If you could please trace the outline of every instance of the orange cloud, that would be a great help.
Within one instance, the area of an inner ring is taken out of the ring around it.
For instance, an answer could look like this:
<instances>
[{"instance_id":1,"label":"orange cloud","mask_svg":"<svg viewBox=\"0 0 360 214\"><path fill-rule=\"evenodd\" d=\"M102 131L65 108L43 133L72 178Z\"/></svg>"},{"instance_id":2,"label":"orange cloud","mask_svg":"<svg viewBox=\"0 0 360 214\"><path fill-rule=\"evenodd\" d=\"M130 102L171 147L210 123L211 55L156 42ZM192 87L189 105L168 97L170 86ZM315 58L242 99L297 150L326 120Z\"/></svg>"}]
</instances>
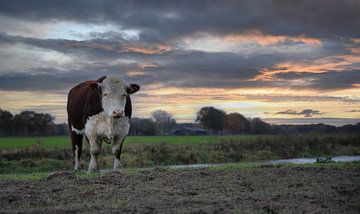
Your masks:
<instances>
[{"instance_id":1,"label":"orange cloud","mask_svg":"<svg viewBox=\"0 0 360 214\"><path fill-rule=\"evenodd\" d=\"M168 52L172 50L173 49L169 46L165 45L153 45L155 46L147 47L133 46L129 46L124 48L124 51L134 52L135 53L152 54L163 54Z\"/></svg>"},{"instance_id":2,"label":"orange cloud","mask_svg":"<svg viewBox=\"0 0 360 214\"><path fill-rule=\"evenodd\" d=\"M272 35L268 35L264 34L259 31L254 30L252 31L247 32L249 33L241 34L236 34L228 35L224 37L225 41L234 42L255 42L263 46L274 45L272 44L282 43L288 41L295 42L299 42L311 45L321 45L322 43L320 39L305 37L304 35L296 36Z\"/></svg>"},{"instance_id":3,"label":"orange cloud","mask_svg":"<svg viewBox=\"0 0 360 214\"><path fill-rule=\"evenodd\" d=\"M101 44L94 42L87 42L67 41L69 42L65 42L64 46L68 48L82 48L97 49L105 51L113 51L126 52L130 52L148 54L162 54L171 51L172 49L170 46L159 44L148 46L123 45L117 44Z\"/></svg>"},{"instance_id":4,"label":"orange cloud","mask_svg":"<svg viewBox=\"0 0 360 214\"><path fill-rule=\"evenodd\" d=\"M341 72L341 71L345 71L348 69L347 66L352 66L360 62L360 55L354 55L343 55L331 56L318 59L312 61L300 62L289 61L280 63L276 65L274 69L269 69L265 68L261 70L261 74L255 77L252 81L269 81L274 80L274 77L276 74L283 73L295 72L300 73L323 73L329 70ZM352 52L360 50L358 49L355 50L351 49Z\"/></svg>"},{"instance_id":5,"label":"orange cloud","mask_svg":"<svg viewBox=\"0 0 360 214\"><path fill-rule=\"evenodd\" d=\"M141 76L145 75L145 72L141 71L131 71L127 72L127 75L130 76Z\"/></svg>"},{"instance_id":6,"label":"orange cloud","mask_svg":"<svg viewBox=\"0 0 360 214\"><path fill-rule=\"evenodd\" d=\"M141 63L139 67L139 69L143 69L152 68L158 67L158 65L154 63L148 62L144 62L146 63Z\"/></svg>"},{"instance_id":7,"label":"orange cloud","mask_svg":"<svg viewBox=\"0 0 360 214\"><path fill-rule=\"evenodd\" d=\"M182 47L193 50L198 50L210 52L229 52L250 53L254 51L256 52L260 50L257 49L262 49L267 52L291 52L304 51L306 46L306 50L319 48L322 47L322 40L316 38L312 38L301 35L297 36L275 35L264 34L256 30L252 30L241 34L230 34L223 36L205 33L198 33L191 36L186 37L182 38L179 43L181 48ZM254 48L254 43L258 47ZM279 48L283 48L280 50ZM300 48L299 50L298 45Z\"/></svg>"},{"instance_id":8,"label":"orange cloud","mask_svg":"<svg viewBox=\"0 0 360 214\"><path fill-rule=\"evenodd\" d=\"M351 40L355 43L360 43L360 38L354 38Z\"/></svg>"},{"instance_id":9,"label":"orange cloud","mask_svg":"<svg viewBox=\"0 0 360 214\"><path fill-rule=\"evenodd\" d=\"M101 44L94 42L78 42L70 41L72 42L67 42L65 43L65 47L70 48L84 48L97 49L105 51L112 51L121 50L121 46L116 44Z\"/></svg>"}]
</instances>

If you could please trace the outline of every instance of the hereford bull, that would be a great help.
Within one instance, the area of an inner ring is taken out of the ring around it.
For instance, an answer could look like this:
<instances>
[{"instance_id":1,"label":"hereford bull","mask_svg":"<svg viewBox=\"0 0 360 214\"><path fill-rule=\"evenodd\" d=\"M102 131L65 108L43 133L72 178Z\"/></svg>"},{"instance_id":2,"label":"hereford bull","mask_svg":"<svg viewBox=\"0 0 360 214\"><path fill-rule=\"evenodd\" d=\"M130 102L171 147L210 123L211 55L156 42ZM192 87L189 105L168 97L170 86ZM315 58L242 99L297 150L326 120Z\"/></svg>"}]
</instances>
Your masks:
<instances>
[{"instance_id":1,"label":"hereford bull","mask_svg":"<svg viewBox=\"0 0 360 214\"><path fill-rule=\"evenodd\" d=\"M132 112L132 107L131 100L129 95L136 92L141 88L136 84L125 84L119 77L113 76L105 76L93 81L86 81L79 84L74 87L69 91L67 104L68 122L71 135L72 147L74 158L74 169L79 171L83 137L84 135L89 144L91 159L87 172L94 172L98 170L98 157L101 147L102 141L107 141L112 140L112 152L114 155L114 169L117 170L121 168L120 157L123 142L129 131L129 122Z\"/></svg>"}]
</instances>

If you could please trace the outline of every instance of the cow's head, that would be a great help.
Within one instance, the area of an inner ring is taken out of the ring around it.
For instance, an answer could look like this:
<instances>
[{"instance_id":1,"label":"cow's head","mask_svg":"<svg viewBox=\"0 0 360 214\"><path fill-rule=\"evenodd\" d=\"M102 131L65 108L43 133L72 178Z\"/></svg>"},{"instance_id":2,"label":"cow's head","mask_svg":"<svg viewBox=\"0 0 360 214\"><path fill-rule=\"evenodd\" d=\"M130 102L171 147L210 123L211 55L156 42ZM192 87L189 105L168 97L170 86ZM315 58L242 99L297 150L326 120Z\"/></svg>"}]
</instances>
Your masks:
<instances>
[{"instance_id":1,"label":"cow's head","mask_svg":"<svg viewBox=\"0 0 360 214\"><path fill-rule=\"evenodd\" d=\"M125 115L126 96L132 94L136 92L140 89L140 86L136 84L125 84L121 78L114 76L109 76L107 77L103 77L98 80L98 82L93 82L90 86L92 90L101 96L102 107L106 115L113 117L117 119Z\"/></svg>"}]
</instances>

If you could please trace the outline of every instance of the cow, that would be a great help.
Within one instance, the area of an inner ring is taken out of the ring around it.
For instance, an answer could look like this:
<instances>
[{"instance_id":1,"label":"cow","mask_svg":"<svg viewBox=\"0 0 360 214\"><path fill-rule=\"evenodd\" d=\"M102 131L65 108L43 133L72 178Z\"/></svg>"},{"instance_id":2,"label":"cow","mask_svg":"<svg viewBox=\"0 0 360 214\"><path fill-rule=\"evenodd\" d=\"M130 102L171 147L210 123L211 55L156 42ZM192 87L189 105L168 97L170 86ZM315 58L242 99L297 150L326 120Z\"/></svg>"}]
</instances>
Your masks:
<instances>
[{"instance_id":1,"label":"cow","mask_svg":"<svg viewBox=\"0 0 360 214\"><path fill-rule=\"evenodd\" d=\"M79 171L83 137L84 135L89 144L91 158L88 169L89 173L98 171L98 157L101 147L101 142L112 142L112 152L114 156L114 170L121 170L120 158L123 142L128 133L130 125L130 120L132 112L132 105L130 95L138 91L141 87L136 84L127 84L117 76L104 76L96 80L90 80L82 82L71 89L68 94L67 106L68 120L72 145L72 149L74 160L74 169Z\"/></svg>"}]
</instances>

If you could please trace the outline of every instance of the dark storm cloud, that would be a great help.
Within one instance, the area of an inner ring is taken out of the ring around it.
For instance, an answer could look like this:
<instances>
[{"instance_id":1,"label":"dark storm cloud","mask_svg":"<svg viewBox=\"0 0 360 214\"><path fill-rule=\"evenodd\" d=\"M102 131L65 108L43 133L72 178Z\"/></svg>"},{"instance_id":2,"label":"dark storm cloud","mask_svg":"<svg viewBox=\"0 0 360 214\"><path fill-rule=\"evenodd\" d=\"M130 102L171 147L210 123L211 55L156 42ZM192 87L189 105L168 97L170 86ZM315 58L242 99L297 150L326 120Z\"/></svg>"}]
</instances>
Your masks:
<instances>
[{"instance_id":1,"label":"dark storm cloud","mask_svg":"<svg viewBox=\"0 0 360 214\"><path fill-rule=\"evenodd\" d=\"M298 83L290 86L297 88L313 88L325 90L351 88L355 84L360 84L360 70L346 70L344 71L328 71L321 73L297 72L280 73L275 76L279 79L282 79L284 84L289 84L288 81L291 80L303 80L303 84ZM356 67L356 64L352 65ZM280 82L282 80L277 80Z\"/></svg>"},{"instance_id":2,"label":"dark storm cloud","mask_svg":"<svg viewBox=\"0 0 360 214\"><path fill-rule=\"evenodd\" d=\"M77 72L71 72L64 74L60 75L42 74L38 74L34 75L26 73L9 74L5 74L0 76L0 90L22 91L26 90L33 91L61 91L85 79L89 79L89 77L93 77L96 75L82 74L77 74Z\"/></svg>"},{"instance_id":3,"label":"dark storm cloud","mask_svg":"<svg viewBox=\"0 0 360 214\"><path fill-rule=\"evenodd\" d=\"M305 117L311 117L315 115L321 115L325 112L321 112L317 110L307 109L301 111L297 111L289 109L289 110L277 112L274 114L290 115L303 115Z\"/></svg>"},{"instance_id":4,"label":"dark storm cloud","mask_svg":"<svg viewBox=\"0 0 360 214\"><path fill-rule=\"evenodd\" d=\"M127 50L125 46L130 43L113 42L105 40L98 40L78 41L58 39L40 39L17 36L11 36L0 32L0 44L13 44L20 43L37 47L53 50L72 55L76 59L74 64L67 65L67 70L72 71L74 67L81 67L77 73L81 73L84 78L86 74L101 73L106 74L120 72L124 73L136 70L144 72L144 75L127 76L129 80L145 83L161 83L168 86L195 87L254 87L267 85L267 83L247 81L260 74L261 69L267 67L271 67L284 60L307 57L302 54L294 54L290 56L287 54L257 54L253 56L245 56L240 54L230 53L214 53L199 51L171 50L163 52L150 54L137 53ZM32 68L30 63L30 68L21 73L33 73L50 74L52 79L59 75L59 87L63 87L61 78L68 72L49 68L47 69ZM4 75L12 72L2 71L0 77L4 84L0 86L3 89L10 89L11 81L15 76ZM111 65L113 61L118 59L128 59L133 62ZM146 68L142 68L142 61L150 61L154 65ZM36 76L31 76L23 75L17 78L36 78ZM37 90L40 86L48 89L47 85L36 85ZM27 90L31 85L25 84ZM39 81L44 77L39 76ZM56 81L51 85L57 85ZM21 84L18 88L23 88Z\"/></svg>"},{"instance_id":5,"label":"dark storm cloud","mask_svg":"<svg viewBox=\"0 0 360 214\"><path fill-rule=\"evenodd\" d=\"M174 50L169 53L162 56L150 56L153 60L157 62L157 66L142 70L149 75L141 82L150 83L161 83L168 86L187 87L229 88L249 88L269 86L276 86L276 81L270 82L252 81L253 78L260 74L262 68L271 67L280 62L297 57L304 56L295 54L291 56L287 54L260 54L249 57L233 53L213 53L198 51L190 51ZM142 76L137 76L137 80L142 80Z\"/></svg>"},{"instance_id":6,"label":"dark storm cloud","mask_svg":"<svg viewBox=\"0 0 360 214\"><path fill-rule=\"evenodd\" d=\"M0 32L0 44L15 44L20 43L37 47L45 49L49 49L64 53L71 54L78 54L82 52L88 55L100 56L111 59L112 57L127 56L136 58L137 55L158 54L162 54L171 51L152 44L138 43L132 43L124 40L120 38L115 41L100 39L85 40L81 41L61 39L41 39L28 37L16 36L12 36L2 32Z\"/></svg>"},{"instance_id":7,"label":"dark storm cloud","mask_svg":"<svg viewBox=\"0 0 360 214\"><path fill-rule=\"evenodd\" d=\"M85 1L73 1L67 0L55 1L19 0L17 1L0 1L0 14L20 19L46 22L59 20L72 21L83 23L94 23L98 24L111 23L125 29L135 29L140 31L140 39L147 41L166 41L171 38L184 36L199 32L204 32L222 35L227 34L240 33L255 29L267 34L296 36L303 34L307 36L320 38L349 37L358 37L360 32L360 14L358 10L360 6L360 1L352 0L336 0L300 1L290 0L266 1L257 0L239 1L235 0L219 1L169 1L165 0L149 1L103 1L99 0Z\"/></svg>"},{"instance_id":8,"label":"dark storm cloud","mask_svg":"<svg viewBox=\"0 0 360 214\"><path fill-rule=\"evenodd\" d=\"M236 54L224 53L220 54L199 52L189 52L175 51L166 56L160 57L151 56L151 58L157 60L153 67L141 68L141 63L130 63L111 65L105 61L101 62L86 63L80 62L76 66L71 64L62 70L58 70L54 68L42 69L44 68L30 68L20 73L12 74L12 71L2 71L0 74L0 89L7 90L39 90L62 89L68 87L70 83L74 83L78 80L84 80L98 77L102 75L113 74L120 74L129 81L145 84L160 83L166 86L195 87L242 87L247 86L251 87L265 85L261 83L246 83L247 80L259 74L259 71L252 67L254 63L265 66L268 65L270 55L254 58L252 61ZM133 71L143 71L142 75L127 75L126 73ZM39 83L45 81L44 85ZM147 58L140 57L142 60Z\"/></svg>"},{"instance_id":9,"label":"dark storm cloud","mask_svg":"<svg viewBox=\"0 0 360 214\"><path fill-rule=\"evenodd\" d=\"M45 49L58 51L72 56L74 60L73 64L66 65L63 71L53 68L35 68L31 67L32 62L21 62L30 64L28 70L15 72L29 73L33 75L17 74L8 76L11 71L4 71L0 69L1 84L0 89L11 90L11 86L17 89L30 89L33 85L35 90L47 90L53 86L63 88L68 85L64 84L69 71L77 72L81 81L90 77L96 78L95 74L103 74L101 75L120 73L124 75L128 80L145 84L160 83L169 86L192 87L227 88L285 87L289 86L289 80L306 80L304 85L290 85L295 88L304 88L308 87L322 89L329 89L348 88L359 82L360 74L359 70L351 70L342 72L330 71L321 74L313 73L305 73L293 72L276 74L274 81L253 81L252 79L260 74L261 70L265 68L271 68L284 61L312 60L333 54L349 54L348 50L342 44L325 43L320 53L309 54L305 53L295 53L291 54L283 53L269 53L265 54L259 53L247 55L225 52L214 53L201 51L181 50L177 49L162 51L148 44L138 44L119 39L118 41L99 39L81 41L58 39L41 39L18 36L11 36L5 33L0 33L0 44L12 45L20 43ZM32 81L26 82L25 78L34 79L34 83L48 78L53 80L52 84L31 84ZM155 53L135 52L128 47L140 47L146 50L155 50ZM16 86L12 83L15 77L24 79L25 83ZM127 71L142 71L143 75L126 76ZM119 59L127 59L131 62L118 64L112 62ZM142 62L151 62L154 66L142 68ZM50 77L45 77L41 75L50 75ZM37 76L33 73L41 73ZM59 80L55 81L58 76Z\"/></svg>"},{"instance_id":10,"label":"dark storm cloud","mask_svg":"<svg viewBox=\"0 0 360 214\"><path fill-rule=\"evenodd\" d=\"M5 72L2 74L0 74L0 90L21 91L27 90L28 91L53 91L51 92L65 91L69 90L71 87L83 81L88 80L95 80L102 76L107 75L119 75L126 80L128 80L125 73L120 71L126 69L126 65L124 68L122 65L112 66L105 66L94 63L90 63L85 65L80 68L74 69L69 68L69 70L65 71L61 70L57 70L53 68L33 68L29 70L19 73Z\"/></svg>"}]
</instances>

